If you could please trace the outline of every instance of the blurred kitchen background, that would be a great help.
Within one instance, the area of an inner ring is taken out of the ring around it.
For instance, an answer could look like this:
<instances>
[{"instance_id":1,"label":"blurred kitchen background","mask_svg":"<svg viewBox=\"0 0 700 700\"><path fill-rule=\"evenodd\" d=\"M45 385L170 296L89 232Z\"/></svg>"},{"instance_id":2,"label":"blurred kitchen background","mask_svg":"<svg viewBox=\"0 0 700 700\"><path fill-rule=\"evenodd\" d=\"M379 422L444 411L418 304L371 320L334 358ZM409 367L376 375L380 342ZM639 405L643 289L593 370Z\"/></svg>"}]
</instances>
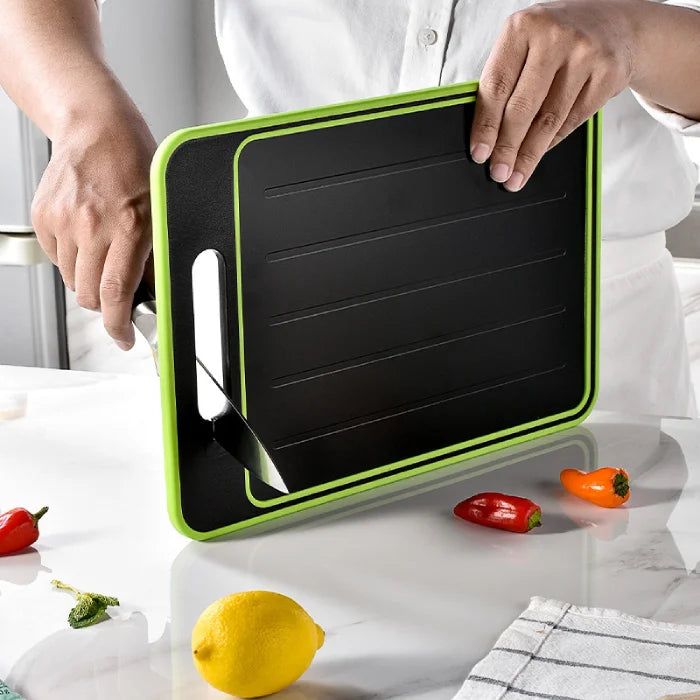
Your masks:
<instances>
[{"instance_id":1,"label":"blurred kitchen background","mask_svg":"<svg viewBox=\"0 0 700 700\"><path fill-rule=\"evenodd\" d=\"M127 354L119 351L103 331L100 314L80 309L42 253L31 231L30 212L31 197L48 159L48 143L0 90L0 287L0 364L56 367L113 372L146 373L154 371L148 347L137 334L137 346ZM143 113L158 141L174 130L187 126L240 118L245 113L229 83L216 45L213 2L188 0L115 0L104 4L102 22L108 60ZM668 234L668 246L674 256L684 302L695 385L700 396L700 186L692 214ZM700 139L688 139L688 149L695 161L700 164Z\"/></svg>"},{"instance_id":2,"label":"blurred kitchen background","mask_svg":"<svg viewBox=\"0 0 700 700\"><path fill-rule=\"evenodd\" d=\"M102 327L100 314L77 307L72 292L65 290L51 263L47 262L31 231L30 206L33 193L49 158L48 142L0 90L0 262L0 364L55 367L114 372L143 373L154 371L149 349L137 333L137 346L127 354L117 350ZM107 2L102 9L102 26L108 60L145 117L157 141L185 126L238 119L245 113L228 80L217 47L214 22L214 3L189 0L117 0Z\"/></svg>"}]
</instances>

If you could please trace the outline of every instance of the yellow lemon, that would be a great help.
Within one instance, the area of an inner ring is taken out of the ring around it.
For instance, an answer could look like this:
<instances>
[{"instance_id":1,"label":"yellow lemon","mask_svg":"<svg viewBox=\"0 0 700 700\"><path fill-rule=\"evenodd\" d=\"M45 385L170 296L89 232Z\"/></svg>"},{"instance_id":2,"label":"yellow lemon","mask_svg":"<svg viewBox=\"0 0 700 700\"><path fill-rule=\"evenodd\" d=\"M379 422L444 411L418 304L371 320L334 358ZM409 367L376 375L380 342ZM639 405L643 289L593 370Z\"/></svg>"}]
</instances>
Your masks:
<instances>
[{"instance_id":1,"label":"yellow lemon","mask_svg":"<svg viewBox=\"0 0 700 700\"><path fill-rule=\"evenodd\" d=\"M310 665L316 652L324 642L324 632L300 605L287 596L267 591L249 591L232 594L213 602L199 617L192 634L192 650L195 666L202 677L217 690L244 698L258 697L278 692L298 679Z\"/></svg>"}]
</instances>

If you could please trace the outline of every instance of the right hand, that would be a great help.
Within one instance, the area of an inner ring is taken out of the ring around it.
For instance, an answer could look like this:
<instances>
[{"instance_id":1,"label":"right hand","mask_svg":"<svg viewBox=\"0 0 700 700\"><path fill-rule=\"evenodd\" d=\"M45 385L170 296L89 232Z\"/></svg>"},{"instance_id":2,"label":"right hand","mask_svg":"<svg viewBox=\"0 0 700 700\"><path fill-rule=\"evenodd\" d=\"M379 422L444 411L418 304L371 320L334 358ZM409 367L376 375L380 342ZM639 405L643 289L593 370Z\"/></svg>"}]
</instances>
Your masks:
<instances>
[{"instance_id":1,"label":"right hand","mask_svg":"<svg viewBox=\"0 0 700 700\"><path fill-rule=\"evenodd\" d=\"M67 124L53 140L51 159L36 192L32 206L32 222L39 241L48 256L59 268L65 284L76 293L77 303L84 308L102 311L105 329L123 351L130 349L134 342L134 331L131 322L131 310L133 295L142 277L152 247L150 205L149 171L156 144L146 124L136 109L131 106L95 114L86 122Z\"/></svg>"}]
</instances>

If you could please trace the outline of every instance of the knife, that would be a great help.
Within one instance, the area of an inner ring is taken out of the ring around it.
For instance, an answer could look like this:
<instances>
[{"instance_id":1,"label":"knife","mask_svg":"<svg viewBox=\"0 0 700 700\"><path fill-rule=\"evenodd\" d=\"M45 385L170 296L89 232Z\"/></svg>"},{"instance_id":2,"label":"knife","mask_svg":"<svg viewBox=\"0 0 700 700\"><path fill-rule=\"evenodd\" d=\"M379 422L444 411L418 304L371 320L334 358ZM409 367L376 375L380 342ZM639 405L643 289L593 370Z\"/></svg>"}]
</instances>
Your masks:
<instances>
[{"instance_id":1,"label":"knife","mask_svg":"<svg viewBox=\"0 0 700 700\"><path fill-rule=\"evenodd\" d=\"M211 420L214 438L239 464L267 484L278 491L287 494L289 490L269 454L245 418L236 407L227 393L198 356L194 357L208 379L226 404L226 410ZM135 293L132 309L132 321L148 343L152 353L157 372L159 372L159 365L156 302L145 283L142 281Z\"/></svg>"}]
</instances>

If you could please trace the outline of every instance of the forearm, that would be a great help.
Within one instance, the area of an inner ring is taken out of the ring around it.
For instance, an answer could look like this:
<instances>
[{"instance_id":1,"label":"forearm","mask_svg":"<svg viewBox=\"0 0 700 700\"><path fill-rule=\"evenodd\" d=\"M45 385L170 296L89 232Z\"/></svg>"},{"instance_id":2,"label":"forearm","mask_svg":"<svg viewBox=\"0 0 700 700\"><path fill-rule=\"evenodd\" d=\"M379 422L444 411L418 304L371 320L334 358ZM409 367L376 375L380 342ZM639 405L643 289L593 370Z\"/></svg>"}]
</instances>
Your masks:
<instances>
[{"instance_id":1,"label":"forearm","mask_svg":"<svg viewBox=\"0 0 700 700\"><path fill-rule=\"evenodd\" d=\"M685 8L661 4L647 0L634 0L632 14L634 30L636 37L630 86L648 100L692 119L700 120L700 12Z\"/></svg>"},{"instance_id":2,"label":"forearm","mask_svg":"<svg viewBox=\"0 0 700 700\"><path fill-rule=\"evenodd\" d=\"M98 12L94 0L0 0L2 19L0 23L0 84L12 99L50 138L55 139L82 120L96 120L114 110L127 111L135 108L105 62L100 32Z\"/></svg>"}]
</instances>

